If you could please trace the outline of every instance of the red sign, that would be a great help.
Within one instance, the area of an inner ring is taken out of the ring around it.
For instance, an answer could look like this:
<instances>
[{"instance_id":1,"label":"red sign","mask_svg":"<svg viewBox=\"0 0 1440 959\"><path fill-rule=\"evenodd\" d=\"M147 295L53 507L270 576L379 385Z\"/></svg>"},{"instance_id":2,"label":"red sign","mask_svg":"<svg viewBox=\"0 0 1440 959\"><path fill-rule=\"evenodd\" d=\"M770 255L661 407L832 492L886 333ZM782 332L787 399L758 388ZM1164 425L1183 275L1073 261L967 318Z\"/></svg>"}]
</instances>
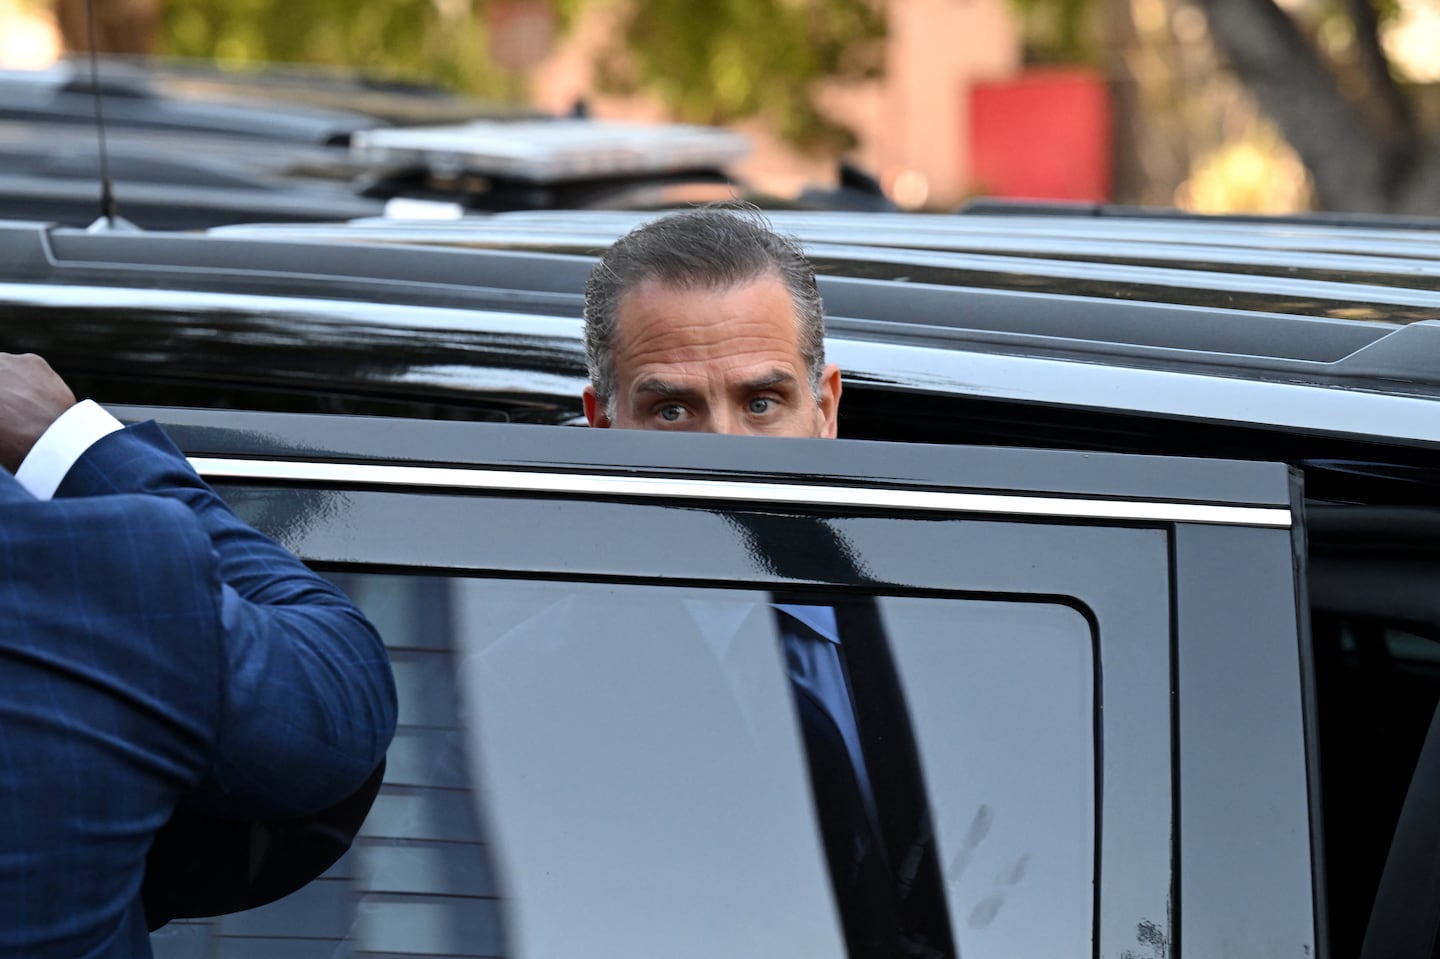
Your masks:
<instances>
[{"instance_id":1,"label":"red sign","mask_svg":"<svg viewBox=\"0 0 1440 959\"><path fill-rule=\"evenodd\" d=\"M1028 71L1014 80L974 84L970 89L972 190L984 195L1011 198L1052 199L1102 202L1111 199L1111 151L1112 115L1107 86L1100 72L1083 68L1057 68Z\"/></svg>"}]
</instances>

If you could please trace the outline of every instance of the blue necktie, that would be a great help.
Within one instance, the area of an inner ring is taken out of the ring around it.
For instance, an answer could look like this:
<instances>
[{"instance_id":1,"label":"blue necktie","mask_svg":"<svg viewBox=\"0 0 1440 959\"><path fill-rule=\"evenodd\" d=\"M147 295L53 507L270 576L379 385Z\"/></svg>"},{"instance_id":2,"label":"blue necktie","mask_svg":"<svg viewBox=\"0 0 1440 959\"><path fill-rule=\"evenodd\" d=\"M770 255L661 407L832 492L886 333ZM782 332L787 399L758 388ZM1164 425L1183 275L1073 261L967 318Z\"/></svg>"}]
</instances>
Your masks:
<instances>
[{"instance_id":1,"label":"blue necktie","mask_svg":"<svg viewBox=\"0 0 1440 959\"><path fill-rule=\"evenodd\" d=\"M843 744L872 830L878 831L878 815L860 740L860 734L840 653L840 642L833 608L826 606L805 606L790 604L776 604L775 608L781 613L781 636L788 675L799 693L812 699L820 711L834 727Z\"/></svg>"}]
</instances>

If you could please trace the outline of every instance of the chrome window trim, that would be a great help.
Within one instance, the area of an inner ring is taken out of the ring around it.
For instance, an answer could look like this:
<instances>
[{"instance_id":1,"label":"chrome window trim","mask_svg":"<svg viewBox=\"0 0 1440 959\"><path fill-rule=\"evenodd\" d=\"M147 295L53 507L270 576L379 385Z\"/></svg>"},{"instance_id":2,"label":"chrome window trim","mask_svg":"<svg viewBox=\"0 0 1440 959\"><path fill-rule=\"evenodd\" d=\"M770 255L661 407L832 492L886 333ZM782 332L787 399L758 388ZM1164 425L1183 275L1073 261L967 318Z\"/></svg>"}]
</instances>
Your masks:
<instances>
[{"instance_id":1,"label":"chrome window trim","mask_svg":"<svg viewBox=\"0 0 1440 959\"><path fill-rule=\"evenodd\" d=\"M206 479L312 483L317 482L347 486L380 486L567 495L633 496L743 503L759 503L907 511L991 514L1056 518L1290 528L1293 521L1289 507L1062 497L1036 495L977 493L853 486L817 485L560 472L536 472L494 469L193 457L189 463Z\"/></svg>"}]
</instances>

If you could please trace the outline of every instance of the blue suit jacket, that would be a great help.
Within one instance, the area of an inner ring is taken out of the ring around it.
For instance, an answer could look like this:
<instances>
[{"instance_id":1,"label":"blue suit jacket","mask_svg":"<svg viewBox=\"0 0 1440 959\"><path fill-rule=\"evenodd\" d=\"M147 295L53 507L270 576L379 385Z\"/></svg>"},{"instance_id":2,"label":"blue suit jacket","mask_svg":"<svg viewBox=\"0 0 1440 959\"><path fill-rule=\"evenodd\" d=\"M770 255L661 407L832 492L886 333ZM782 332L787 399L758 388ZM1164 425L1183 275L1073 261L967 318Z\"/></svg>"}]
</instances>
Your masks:
<instances>
[{"instance_id":1,"label":"blue suit jacket","mask_svg":"<svg viewBox=\"0 0 1440 959\"><path fill-rule=\"evenodd\" d=\"M157 426L148 423L112 434L95 444L68 473L53 502L39 502L0 469L0 934L0 954L75 958L150 955L139 892L150 842L180 801L215 815L271 820L310 813L342 798L364 781L382 758L396 725L395 691L384 646L370 625L343 595L270 540L240 522L190 468Z\"/></svg>"}]
</instances>

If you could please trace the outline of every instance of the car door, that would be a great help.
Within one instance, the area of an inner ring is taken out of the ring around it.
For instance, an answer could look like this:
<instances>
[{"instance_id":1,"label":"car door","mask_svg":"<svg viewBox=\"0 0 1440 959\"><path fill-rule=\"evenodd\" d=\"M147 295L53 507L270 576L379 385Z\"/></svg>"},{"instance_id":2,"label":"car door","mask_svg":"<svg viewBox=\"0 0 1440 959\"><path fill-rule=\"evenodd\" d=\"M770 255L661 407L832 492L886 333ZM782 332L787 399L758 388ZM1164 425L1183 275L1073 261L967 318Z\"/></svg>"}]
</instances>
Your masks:
<instances>
[{"instance_id":1,"label":"car door","mask_svg":"<svg viewBox=\"0 0 1440 959\"><path fill-rule=\"evenodd\" d=\"M923 910L930 955L1157 957L1313 953L1317 945L1305 751L1298 482L1283 465L1026 450L678 435L370 418L163 410L159 418L239 513L336 578L371 615L389 644L401 695L401 722L380 796L355 846L326 876L287 899L244 914L172 923L152 936L157 956L621 956L845 956L855 903L839 895L820 833L826 794L813 780L814 747L801 730L774 611L789 604L835 610L880 816L911 808L913 864L891 863Z\"/></svg>"}]
</instances>

